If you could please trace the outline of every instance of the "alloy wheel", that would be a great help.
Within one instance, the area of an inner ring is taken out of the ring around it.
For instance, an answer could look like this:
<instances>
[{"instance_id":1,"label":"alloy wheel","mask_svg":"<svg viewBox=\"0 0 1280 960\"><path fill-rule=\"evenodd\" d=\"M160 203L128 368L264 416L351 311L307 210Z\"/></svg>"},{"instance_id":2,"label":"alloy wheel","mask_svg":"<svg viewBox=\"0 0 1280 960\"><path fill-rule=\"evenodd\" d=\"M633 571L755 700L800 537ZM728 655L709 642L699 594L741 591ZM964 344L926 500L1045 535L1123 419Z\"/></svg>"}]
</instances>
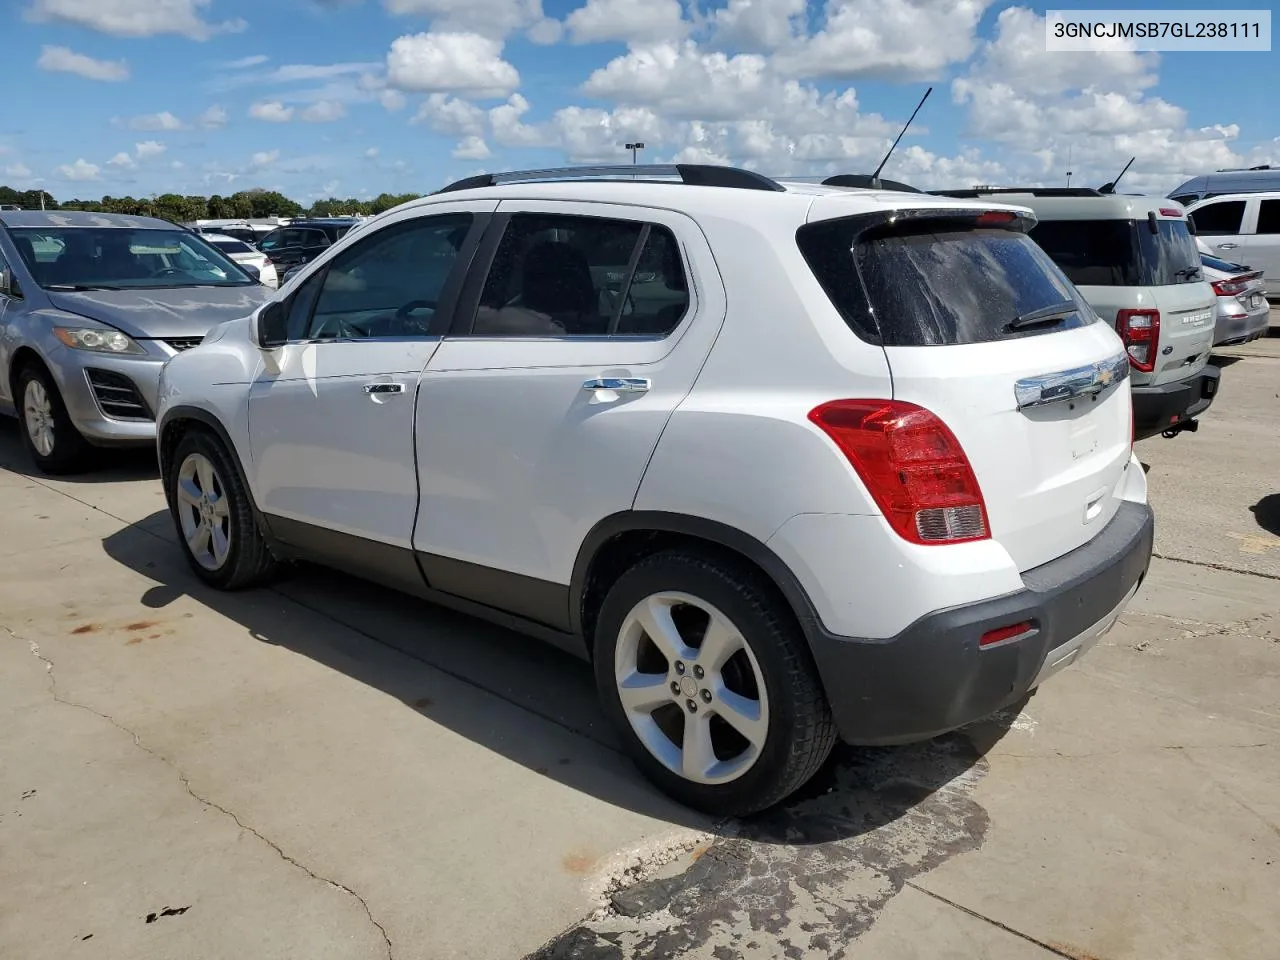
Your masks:
<instances>
[{"instance_id":1,"label":"alloy wheel","mask_svg":"<svg viewBox=\"0 0 1280 960\"><path fill-rule=\"evenodd\" d=\"M715 607L691 595L672 592L652 595L636 605L623 621L614 659L616 688L626 718L645 748L668 769L689 781L701 784L723 784L742 777L762 754L769 728L768 700L761 667L747 640L728 618Z\"/></svg>"},{"instance_id":2,"label":"alloy wheel","mask_svg":"<svg viewBox=\"0 0 1280 960\"><path fill-rule=\"evenodd\" d=\"M183 461L178 471L175 493L182 533L193 558L203 569L216 572L226 563L231 547L231 518L225 487L211 461L201 453L191 453Z\"/></svg>"},{"instance_id":3,"label":"alloy wheel","mask_svg":"<svg viewBox=\"0 0 1280 960\"><path fill-rule=\"evenodd\" d=\"M24 393L23 410L26 428L33 447L39 456L47 458L52 455L55 445L55 431L54 414L52 401L43 383L37 379L31 379L27 383Z\"/></svg>"}]
</instances>

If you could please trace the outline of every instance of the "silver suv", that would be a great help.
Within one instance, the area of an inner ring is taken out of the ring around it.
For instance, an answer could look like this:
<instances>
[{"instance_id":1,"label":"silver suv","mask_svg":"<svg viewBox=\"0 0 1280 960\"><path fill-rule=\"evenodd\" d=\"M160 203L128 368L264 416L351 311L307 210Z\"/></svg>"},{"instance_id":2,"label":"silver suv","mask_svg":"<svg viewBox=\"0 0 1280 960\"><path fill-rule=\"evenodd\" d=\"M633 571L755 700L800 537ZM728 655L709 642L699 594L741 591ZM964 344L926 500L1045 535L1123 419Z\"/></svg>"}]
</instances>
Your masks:
<instances>
[{"instance_id":1,"label":"silver suv","mask_svg":"<svg viewBox=\"0 0 1280 960\"><path fill-rule=\"evenodd\" d=\"M1197 418L1209 408L1217 392L1220 370L1207 364L1214 341L1216 294L1202 274L1200 257L1183 208L1165 198L1110 194L1087 188L1004 188L996 190L938 191L945 196L990 197L1032 209L1038 222L1029 235L1046 251L1103 319L1114 326L1126 345L1130 361L1136 441L1160 434L1170 437L1198 428Z\"/></svg>"}]
</instances>

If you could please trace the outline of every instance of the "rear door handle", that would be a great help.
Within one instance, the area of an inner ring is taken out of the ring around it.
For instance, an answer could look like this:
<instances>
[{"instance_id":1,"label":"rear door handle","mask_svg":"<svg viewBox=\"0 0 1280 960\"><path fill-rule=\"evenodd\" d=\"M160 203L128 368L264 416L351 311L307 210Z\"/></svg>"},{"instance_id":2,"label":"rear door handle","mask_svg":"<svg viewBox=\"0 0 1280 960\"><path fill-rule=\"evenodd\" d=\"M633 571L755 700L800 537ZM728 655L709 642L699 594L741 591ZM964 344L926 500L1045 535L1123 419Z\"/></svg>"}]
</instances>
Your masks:
<instances>
[{"instance_id":1,"label":"rear door handle","mask_svg":"<svg viewBox=\"0 0 1280 960\"><path fill-rule=\"evenodd\" d=\"M363 389L365 393L372 396L376 396L392 394L402 394L405 390L404 384L396 382L377 382L364 385Z\"/></svg>"},{"instance_id":2,"label":"rear door handle","mask_svg":"<svg viewBox=\"0 0 1280 960\"><path fill-rule=\"evenodd\" d=\"M651 388L651 381L647 378L597 378L588 380L583 385L583 390L590 391L600 391L604 390L622 393L645 393Z\"/></svg>"}]
</instances>

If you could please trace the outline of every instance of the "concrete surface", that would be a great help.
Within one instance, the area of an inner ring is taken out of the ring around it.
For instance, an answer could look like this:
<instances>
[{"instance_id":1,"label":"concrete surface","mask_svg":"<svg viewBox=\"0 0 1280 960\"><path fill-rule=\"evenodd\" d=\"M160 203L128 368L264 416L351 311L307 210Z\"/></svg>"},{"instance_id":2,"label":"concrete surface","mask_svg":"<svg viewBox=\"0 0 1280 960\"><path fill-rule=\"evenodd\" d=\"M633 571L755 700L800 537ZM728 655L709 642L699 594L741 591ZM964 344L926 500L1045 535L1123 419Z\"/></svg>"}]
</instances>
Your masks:
<instances>
[{"instance_id":1,"label":"concrete surface","mask_svg":"<svg viewBox=\"0 0 1280 960\"><path fill-rule=\"evenodd\" d=\"M1280 653L1277 534L1267 498L1279 494L1275 430L1280 421L1280 341L1265 340L1226 352L1222 394L1198 434L1141 443L1158 515L1158 559L1131 610L1097 648L1019 709L924 745L886 750L842 750L799 798L750 823L709 824L655 795L620 755L595 706L585 667L522 638L324 571L307 569L274 590L227 596L202 590L182 565L148 458L127 456L99 475L67 480L31 477L12 424L0 421L0 957L11 958L484 958L814 957L1029 960L1041 958L1257 958L1276 955L1280 877Z\"/></svg>"}]
</instances>

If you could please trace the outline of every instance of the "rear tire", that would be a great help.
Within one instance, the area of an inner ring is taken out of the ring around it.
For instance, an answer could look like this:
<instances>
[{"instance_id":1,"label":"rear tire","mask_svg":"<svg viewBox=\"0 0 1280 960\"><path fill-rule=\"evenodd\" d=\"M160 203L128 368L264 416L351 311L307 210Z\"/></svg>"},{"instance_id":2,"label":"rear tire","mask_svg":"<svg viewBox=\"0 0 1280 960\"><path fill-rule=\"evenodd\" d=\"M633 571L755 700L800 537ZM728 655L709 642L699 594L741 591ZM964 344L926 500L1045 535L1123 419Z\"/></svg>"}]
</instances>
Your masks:
<instances>
[{"instance_id":1,"label":"rear tire","mask_svg":"<svg viewBox=\"0 0 1280 960\"><path fill-rule=\"evenodd\" d=\"M37 468L47 475L63 475L82 472L87 465L92 449L71 420L56 384L47 370L37 362L29 362L20 372L16 382L15 399L22 442Z\"/></svg>"},{"instance_id":2,"label":"rear tire","mask_svg":"<svg viewBox=\"0 0 1280 960\"><path fill-rule=\"evenodd\" d=\"M278 575L281 565L273 555L259 528L254 509L232 455L218 438L202 430L191 430L177 442L165 479L166 491L180 544L192 570L203 582L218 589L230 591L265 584Z\"/></svg>"},{"instance_id":3,"label":"rear tire","mask_svg":"<svg viewBox=\"0 0 1280 960\"><path fill-rule=\"evenodd\" d=\"M749 568L684 549L651 555L623 574L608 592L598 617L594 653L596 681L603 707L641 771L667 794L684 804L716 816L741 816L759 812L780 802L810 779L828 758L836 737L834 722L805 641L792 614L767 581Z\"/></svg>"}]
</instances>

